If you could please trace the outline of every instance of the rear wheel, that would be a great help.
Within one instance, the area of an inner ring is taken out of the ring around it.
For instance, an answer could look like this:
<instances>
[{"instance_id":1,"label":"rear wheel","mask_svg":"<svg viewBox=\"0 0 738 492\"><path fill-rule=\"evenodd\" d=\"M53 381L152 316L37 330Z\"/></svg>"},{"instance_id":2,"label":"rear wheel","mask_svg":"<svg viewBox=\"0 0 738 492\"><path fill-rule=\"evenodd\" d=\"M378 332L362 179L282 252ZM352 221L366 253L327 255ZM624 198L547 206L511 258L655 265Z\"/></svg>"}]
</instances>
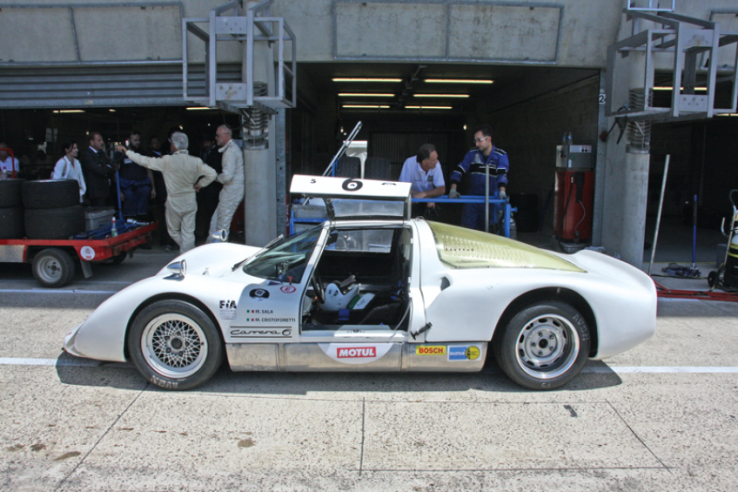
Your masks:
<instances>
[{"instance_id":1,"label":"rear wheel","mask_svg":"<svg viewBox=\"0 0 738 492\"><path fill-rule=\"evenodd\" d=\"M158 301L145 308L135 319L128 337L128 348L132 359L138 370L149 382L164 389L177 390L187 390L195 388L207 382L215 373L221 364L223 355L223 347L216 327L209 317L199 308L187 302L178 300Z\"/></svg>"},{"instance_id":2,"label":"rear wheel","mask_svg":"<svg viewBox=\"0 0 738 492\"><path fill-rule=\"evenodd\" d=\"M570 381L581 371L587 360L590 348L590 336L587 324L583 317L576 309L562 302L551 300L528 306L512 317L507 324L502 335L493 348L498 363L505 373L514 381L525 388L537 390L551 390L562 386Z\"/></svg>"},{"instance_id":3,"label":"rear wheel","mask_svg":"<svg viewBox=\"0 0 738 492\"><path fill-rule=\"evenodd\" d=\"M74 276L75 270L74 262L68 253L58 248L47 248L38 253L34 258L32 265L33 276L45 287L55 288L64 286L71 281Z\"/></svg>"}]
</instances>

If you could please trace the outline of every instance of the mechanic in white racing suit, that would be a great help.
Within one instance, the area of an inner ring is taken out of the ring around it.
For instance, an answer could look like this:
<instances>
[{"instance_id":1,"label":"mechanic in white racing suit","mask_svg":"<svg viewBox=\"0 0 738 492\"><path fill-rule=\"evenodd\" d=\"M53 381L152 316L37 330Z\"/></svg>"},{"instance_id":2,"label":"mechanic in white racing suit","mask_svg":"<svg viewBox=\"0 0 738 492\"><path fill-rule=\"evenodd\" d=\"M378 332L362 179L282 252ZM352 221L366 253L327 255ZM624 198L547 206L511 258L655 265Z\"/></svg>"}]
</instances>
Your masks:
<instances>
[{"instance_id":1,"label":"mechanic in white racing suit","mask_svg":"<svg viewBox=\"0 0 738 492\"><path fill-rule=\"evenodd\" d=\"M184 133L176 132L171 135L171 146L172 154L157 158L143 156L122 146L116 148L119 152L124 153L134 162L146 168L162 172L167 192L166 211L167 230L172 239L179 245L181 252L185 252L195 247L195 219L197 208L196 193L199 189L208 185L216 179L217 173L198 158L188 155L188 137Z\"/></svg>"},{"instance_id":2,"label":"mechanic in white racing suit","mask_svg":"<svg viewBox=\"0 0 738 492\"><path fill-rule=\"evenodd\" d=\"M245 178L243 156L241 149L232 141L232 129L226 125L221 125L216 131L215 137L219 150L222 154L222 172L217 177L217 181L224 185L220 192L218 206L212 217L207 241L212 243L215 232L224 229L229 230L234 213L244 197L245 189Z\"/></svg>"}]
</instances>

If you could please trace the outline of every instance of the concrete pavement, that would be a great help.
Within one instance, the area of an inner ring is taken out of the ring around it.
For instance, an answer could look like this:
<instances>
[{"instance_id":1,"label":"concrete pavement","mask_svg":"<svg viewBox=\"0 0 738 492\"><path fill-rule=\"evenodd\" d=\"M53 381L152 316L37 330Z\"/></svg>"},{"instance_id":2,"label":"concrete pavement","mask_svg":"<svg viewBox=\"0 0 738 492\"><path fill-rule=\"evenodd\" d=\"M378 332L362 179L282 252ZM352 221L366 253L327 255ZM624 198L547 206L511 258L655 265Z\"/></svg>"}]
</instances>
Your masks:
<instances>
[{"instance_id":1,"label":"concrete pavement","mask_svg":"<svg viewBox=\"0 0 738 492\"><path fill-rule=\"evenodd\" d=\"M155 272L170 258L140 254L128 266L137 270L98 274L90 280L78 279L65 289L79 293L37 292L33 283L19 275L4 276L0 303L0 382L0 489L10 491L151 490L313 490L420 491L463 490L683 491L735 490L738 483L738 364L733 347L738 346L738 304L672 300L660 300L657 336L630 352L604 362L591 361L581 375L560 392L527 392L510 382L492 362L478 374L352 374L232 373L225 367L205 387L186 393L165 392L149 386L132 366L81 360L59 353L63 335L107 297L137 276Z\"/></svg>"}]
</instances>

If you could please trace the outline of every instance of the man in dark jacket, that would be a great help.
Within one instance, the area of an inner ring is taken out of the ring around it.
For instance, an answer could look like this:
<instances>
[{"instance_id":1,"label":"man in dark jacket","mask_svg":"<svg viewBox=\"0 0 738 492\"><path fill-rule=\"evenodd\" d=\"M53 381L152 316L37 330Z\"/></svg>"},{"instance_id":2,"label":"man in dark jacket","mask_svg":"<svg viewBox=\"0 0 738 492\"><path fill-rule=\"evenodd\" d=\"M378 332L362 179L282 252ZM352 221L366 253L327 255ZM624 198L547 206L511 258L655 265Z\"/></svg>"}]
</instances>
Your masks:
<instances>
[{"instance_id":1,"label":"man in dark jacket","mask_svg":"<svg viewBox=\"0 0 738 492\"><path fill-rule=\"evenodd\" d=\"M111 205L113 201L110 196L111 178L113 178L117 166L104 152L104 142L102 136L99 132L93 131L89 137L89 147L83 150L79 157L87 187L87 196L92 206L102 206Z\"/></svg>"}]
</instances>

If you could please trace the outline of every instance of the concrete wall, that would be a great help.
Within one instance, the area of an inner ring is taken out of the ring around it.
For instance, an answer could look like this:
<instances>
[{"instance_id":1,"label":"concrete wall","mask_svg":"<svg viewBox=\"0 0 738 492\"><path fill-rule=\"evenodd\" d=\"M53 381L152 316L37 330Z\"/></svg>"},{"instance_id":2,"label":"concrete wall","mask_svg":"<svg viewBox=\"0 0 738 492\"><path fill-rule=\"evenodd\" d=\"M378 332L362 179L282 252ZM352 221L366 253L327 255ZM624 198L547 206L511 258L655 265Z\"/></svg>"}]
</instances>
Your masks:
<instances>
[{"instance_id":1,"label":"concrete wall","mask_svg":"<svg viewBox=\"0 0 738 492\"><path fill-rule=\"evenodd\" d=\"M571 131L574 144L593 145L593 159L596 154L599 82L599 76L590 78L565 88L508 108L488 114L488 120L494 131L493 142L508 153L510 165L508 193L533 193L539 196L539 208L542 210L549 192L553 189L555 178L555 158L556 146L561 144L563 134ZM553 206L549 205L545 226L552 226L553 216Z\"/></svg>"},{"instance_id":2,"label":"concrete wall","mask_svg":"<svg viewBox=\"0 0 738 492\"><path fill-rule=\"evenodd\" d=\"M419 2L376 3L371 1L356 3L328 0L275 0L271 14L284 17L297 34L299 61L334 61L334 35L339 56L390 57L476 59L492 59L522 63L555 61L557 39L559 46L558 66L599 67L604 65L606 46L614 41L620 21L621 0L560 0L555 8L548 3L532 8L524 1L519 5L501 5L497 2L434 4ZM148 7L145 12L139 7L75 8L76 27L82 60L126 59L132 53L138 60L181 57L181 32L178 3L170 7ZM20 3L14 0L0 2L0 61L72 61L76 56L68 9L26 9L7 8ZM207 17L209 10L227 2L210 0L182 0L184 17ZM232 62L241 59L238 48L227 47L219 52L219 59ZM191 61L202 61L202 54L194 52L202 46L190 36ZM57 0L34 0L24 5L59 6L67 4ZM101 3L97 0L77 0L74 4ZM18 43L18 39L29 40L28 32L33 32L33 42ZM145 5L143 0L129 0L129 3ZM334 29L334 4L337 22ZM159 21L149 20L158 15Z\"/></svg>"}]
</instances>

